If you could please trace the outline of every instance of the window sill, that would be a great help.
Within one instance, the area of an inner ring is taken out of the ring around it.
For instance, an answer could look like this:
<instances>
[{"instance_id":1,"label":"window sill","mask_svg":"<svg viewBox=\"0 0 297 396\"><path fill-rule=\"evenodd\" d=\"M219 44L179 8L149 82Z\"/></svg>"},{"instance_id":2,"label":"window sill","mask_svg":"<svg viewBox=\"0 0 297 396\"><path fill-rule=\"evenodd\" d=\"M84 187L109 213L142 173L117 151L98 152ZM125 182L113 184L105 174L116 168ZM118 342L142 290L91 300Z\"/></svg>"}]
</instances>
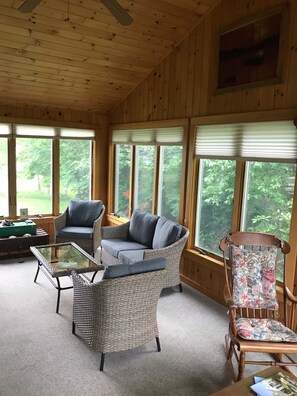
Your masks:
<instances>
[{"instance_id":1,"label":"window sill","mask_svg":"<svg viewBox=\"0 0 297 396\"><path fill-rule=\"evenodd\" d=\"M205 264L206 263L210 263L216 265L220 265L218 266L222 267L224 266L223 261L223 259L217 259L206 254L199 253L197 250L193 249L186 249L184 252L184 257L188 257L187 258L196 260L199 259L199 261Z\"/></svg>"},{"instance_id":2,"label":"window sill","mask_svg":"<svg viewBox=\"0 0 297 396\"><path fill-rule=\"evenodd\" d=\"M125 223L130 220L128 219L123 217L119 217L111 214L107 214L107 221L109 224L110 225L120 225Z\"/></svg>"}]
</instances>

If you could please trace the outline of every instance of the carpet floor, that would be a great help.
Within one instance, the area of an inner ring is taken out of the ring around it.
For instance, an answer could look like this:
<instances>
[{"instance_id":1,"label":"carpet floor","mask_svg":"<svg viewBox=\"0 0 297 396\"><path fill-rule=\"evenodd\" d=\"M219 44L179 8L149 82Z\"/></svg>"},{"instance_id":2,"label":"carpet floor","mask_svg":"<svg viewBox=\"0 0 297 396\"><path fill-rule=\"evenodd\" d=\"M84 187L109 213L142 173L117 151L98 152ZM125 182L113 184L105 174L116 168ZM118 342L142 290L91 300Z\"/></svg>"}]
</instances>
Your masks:
<instances>
[{"instance_id":1,"label":"carpet floor","mask_svg":"<svg viewBox=\"0 0 297 396\"><path fill-rule=\"evenodd\" d=\"M227 309L184 284L183 293L173 289L163 290L158 305L158 318L159 332L162 351L158 354L155 341L129 351L106 354L104 372L99 371L100 354L88 347L80 337L71 333L72 313L72 290L61 291L60 314L55 314L57 292L41 271L36 284L33 281L37 266L37 261L31 257L20 260L0 260L0 396L52 396L60 395L82 396L103 395L109 396L126 395L133 396L168 395L187 396L208 395L230 384L231 378L225 358L223 342L228 325ZM253 372L259 371L255 365ZM62 279L69 282L68 277Z\"/></svg>"}]
</instances>

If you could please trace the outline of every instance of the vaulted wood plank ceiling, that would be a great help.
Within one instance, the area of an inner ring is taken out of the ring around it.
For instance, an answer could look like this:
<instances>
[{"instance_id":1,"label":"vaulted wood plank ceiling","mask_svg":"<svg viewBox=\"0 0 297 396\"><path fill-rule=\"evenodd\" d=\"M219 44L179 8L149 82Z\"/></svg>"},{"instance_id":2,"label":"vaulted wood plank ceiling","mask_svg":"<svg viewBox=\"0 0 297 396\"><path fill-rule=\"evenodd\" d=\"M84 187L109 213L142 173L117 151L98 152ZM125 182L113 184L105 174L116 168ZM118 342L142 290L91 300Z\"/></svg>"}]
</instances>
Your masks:
<instances>
[{"instance_id":1,"label":"vaulted wood plank ceiling","mask_svg":"<svg viewBox=\"0 0 297 396\"><path fill-rule=\"evenodd\" d=\"M30 14L22 14L18 9L24 0L1 0L0 7L0 103L23 106L30 105L89 110L105 113L113 107L144 79L158 62L166 56L219 0L118 0L135 21L129 26L121 26L99 0L43 0Z\"/></svg>"}]
</instances>

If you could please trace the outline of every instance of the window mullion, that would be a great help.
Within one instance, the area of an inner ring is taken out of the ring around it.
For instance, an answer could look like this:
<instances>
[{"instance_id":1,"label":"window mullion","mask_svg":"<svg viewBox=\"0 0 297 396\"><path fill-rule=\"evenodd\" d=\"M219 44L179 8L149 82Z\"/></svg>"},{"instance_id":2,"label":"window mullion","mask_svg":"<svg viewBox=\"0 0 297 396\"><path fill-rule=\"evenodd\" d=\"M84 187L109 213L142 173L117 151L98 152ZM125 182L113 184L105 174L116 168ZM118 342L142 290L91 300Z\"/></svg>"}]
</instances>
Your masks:
<instances>
[{"instance_id":1,"label":"window mullion","mask_svg":"<svg viewBox=\"0 0 297 396\"><path fill-rule=\"evenodd\" d=\"M132 147L132 151L131 155L132 155L131 161L130 176L130 185L129 204L129 218L130 218L134 209L134 197L135 185L136 159L136 147L134 144Z\"/></svg>"},{"instance_id":2,"label":"window mullion","mask_svg":"<svg viewBox=\"0 0 297 396\"><path fill-rule=\"evenodd\" d=\"M155 149L155 158L154 173L153 192L152 212L153 213L157 214L159 209L158 206L159 186L160 163L160 146L156 146Z\"/></svg>"},{"instance_id":3,"label":"window mullion","mask_svg":"<svg viewBox=\"0 0 297 396\"><path fill-rule=\"evenodd\" d=\"M17 218L16 207L16 141L15 137L10 136L8 139L8 179L9 187L8 185L9 195L9 217L13 219Z\"/></svg>"},{"instance_id":4,"label":"window mullion","mask_svg":"<svg viewBox=\"0 0 297 396\"><path fill-rule=\"evenodd\" d=\"M52 207L53 213L56 217L60 212L59 205L59 198L60 194L59 193L60 187L59 174L60 176L59 167L60 147L60 143L59 139L53 139L52 156L53 165L52 174L52 178L53 198Z\"/></svg>"},{"instance_id":5,"label":"window mullion","mask_svg":"<svg viewBox=\"0 0 297 396\"><path fill-rule=\"evenodd\" d=\"M232 223L231 228L232 232L234 232L240 230L241 217L242 209L242 205L244 188L245 170L246 162L244 161L237 161L236 166L235 182L234 189L234 198L232 216Z\"/></svg>"}]
</instances>

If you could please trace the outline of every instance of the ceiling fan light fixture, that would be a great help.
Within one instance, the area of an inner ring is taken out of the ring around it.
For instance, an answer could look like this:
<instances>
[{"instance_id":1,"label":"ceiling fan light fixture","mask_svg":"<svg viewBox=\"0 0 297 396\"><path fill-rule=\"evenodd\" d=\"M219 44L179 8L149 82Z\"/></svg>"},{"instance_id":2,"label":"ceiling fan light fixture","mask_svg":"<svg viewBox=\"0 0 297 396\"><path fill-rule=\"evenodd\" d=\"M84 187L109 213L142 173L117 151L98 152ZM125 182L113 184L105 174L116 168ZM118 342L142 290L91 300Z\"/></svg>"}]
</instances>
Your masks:
<instances>
[{"instance_id":1,"label":"ceiling fan light fixture","mask_svg":"<svg viewBox=\"0 0 297 396\"><path fill-rule=\"evenodd\" d=\"M121 25L126 26L130 25L133 21L132 17L128 14L128 12L116 1L118 0L101 0L101 1L104 5L111 13L117 20Z\"/></svg>"},{"instance_id":2,"label":"ceiling fan light fixture","mask_svg":"<svg viewBox=\"0 0 297 396\"><path fill-rule=\"evenodd\" d=\"M22 5L18 8L19 11L23 13L28 13L32 12L35 8L42 0L25 0Z\"/></svg>"}]
</instances>

